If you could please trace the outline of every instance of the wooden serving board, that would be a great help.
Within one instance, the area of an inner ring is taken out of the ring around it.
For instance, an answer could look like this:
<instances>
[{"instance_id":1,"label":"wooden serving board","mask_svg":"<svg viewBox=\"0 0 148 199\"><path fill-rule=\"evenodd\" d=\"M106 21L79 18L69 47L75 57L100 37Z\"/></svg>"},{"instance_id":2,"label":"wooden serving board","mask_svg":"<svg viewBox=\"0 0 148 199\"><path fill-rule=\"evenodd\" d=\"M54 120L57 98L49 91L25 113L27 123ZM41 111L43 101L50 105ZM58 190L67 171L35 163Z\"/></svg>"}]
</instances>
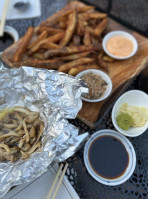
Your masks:
<instances>
[{"instance_id":1,"label":"wooden serving board","mask_svg":"<svg viewBox=\"0 0 148 199\"><path fill-rule=\"evenodd\" d=\"M112 19L109 19L109 29L114 30L122 30L126 31L130 33L135 37L138 42L138 50L136 54L133 57L126 60L117 60L111 63L108 63L109 67L108 66L109 73L108 73L112 81L113 85L113 89L111 95L105 100L101 102L93 103L83 101L83 105L82 108L78 114L78 118L90 127L94 128L98 125L100 121L101 121L111 108L113 104L122 92L123 93L134 77L138 75L146 66L148 62L148 39L145 37L137 33L126 28Z\"/></svg>"},{"instance_id":2,"label":"wooden serving board","mask_svg":"<svg viewBox=\"0 0 148 199\"><path fill-rule=\"evenodd\" d=\"M108 74L112 80L113 86L112 94L105 100L101 102L95 103L83 102L83 104L82 108L78 114L77 117L86 124L91 127L95 127L108 112L111 109L112 105L120 94L121 94L130 83L132 81L133 77L137 76L146 66L148 62L148 39L139 34L128 29L111 19L109 19L108 29L113 30L124 30L130 33L137 39L139 47L137 53L132 58L125 60L117 60L112 63L108 63ZM21 38L20 40L5 50L3 54L2 55L2 60L10 66L12 67L16 67L11 60L14 52L19 44L22 40ZM53 20L67 10L72 8L83 7L85 4L78 1L73 1L67 5L61 10L52 16L49 20Z\"/></svg>"}]
</instances>

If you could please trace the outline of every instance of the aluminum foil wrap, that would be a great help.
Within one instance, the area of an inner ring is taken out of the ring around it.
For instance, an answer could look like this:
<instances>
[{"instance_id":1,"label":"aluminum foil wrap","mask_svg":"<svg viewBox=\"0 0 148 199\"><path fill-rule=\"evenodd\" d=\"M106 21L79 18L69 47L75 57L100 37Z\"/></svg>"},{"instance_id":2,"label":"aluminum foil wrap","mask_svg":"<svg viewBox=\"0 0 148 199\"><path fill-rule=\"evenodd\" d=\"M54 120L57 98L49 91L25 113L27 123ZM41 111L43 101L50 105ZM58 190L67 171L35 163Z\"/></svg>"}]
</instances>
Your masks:
<instances>
[{"instance_id":1,"label":"aluminum foil wrap","mask_svg":"<svg viewBox=\"0 0 148 199\"><path fill-rule=\"evenodd\" d=\"M88 137L88 132L80 135L77 128L69 123L67 119L75 118L82 105L82 102L80 98L82 92L87 92L87 88L83 85L82 81L74 78L63 73L59 73L56 71L26 67L21 67L18 69L12 69L4 67L1 62L0 71L0 110L6 107L22 106L34 111L38 111L42 120L44 121L45 127L42 138L42 150L34 152L27 160L20 160L14 163L8 162L0 163L0 198L4 196L11 187L28 182L38 177L47 171L49 165L54 162L60 162L65 160L76 152L81 143Z\"/></svg>"}]
</instances>

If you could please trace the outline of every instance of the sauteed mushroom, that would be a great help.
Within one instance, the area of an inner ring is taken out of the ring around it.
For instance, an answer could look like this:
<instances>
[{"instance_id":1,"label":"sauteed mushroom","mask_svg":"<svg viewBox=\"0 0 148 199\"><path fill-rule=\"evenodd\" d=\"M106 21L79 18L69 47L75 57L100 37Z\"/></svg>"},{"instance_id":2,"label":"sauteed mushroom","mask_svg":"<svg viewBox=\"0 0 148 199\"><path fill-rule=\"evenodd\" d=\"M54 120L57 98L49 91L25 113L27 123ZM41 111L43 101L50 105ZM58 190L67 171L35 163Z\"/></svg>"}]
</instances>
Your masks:
<instances>
[{"instance_id":1,"label":"sauteed mushroom","mask_svg":"<svg viewBox=\"0 0 148 199\"><path fill-rule=\"evenodd\" d=\"M25 159L29 157L34 151L41 147L41 137L44 129L44 125L43 121L39 119L39 113L37 112L33 112L25 108L21 107L14 107L14 108L10 110L12 111L5 114L4 115L0 120L0 161L2 161L7 160L12 162L16 161L20 158Z\"/></svg>"}]
</instances>

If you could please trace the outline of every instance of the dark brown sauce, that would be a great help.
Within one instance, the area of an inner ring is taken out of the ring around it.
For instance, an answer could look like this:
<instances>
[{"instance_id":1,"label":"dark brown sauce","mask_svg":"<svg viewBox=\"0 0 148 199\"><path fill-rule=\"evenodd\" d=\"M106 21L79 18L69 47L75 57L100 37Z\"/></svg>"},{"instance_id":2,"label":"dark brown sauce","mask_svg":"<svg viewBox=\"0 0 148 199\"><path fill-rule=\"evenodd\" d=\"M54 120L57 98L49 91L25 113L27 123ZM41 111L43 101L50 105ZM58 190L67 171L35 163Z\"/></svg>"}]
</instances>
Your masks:
<instances>
[{"instance_id":1,"label":"dark brown sauce","mask_svg":"<svg viewBox=\"0 0 148 199\"><path fill-rule=\"evenodd\" d=\"M88 153L89 162L94 172L98 175L104 178L109 179L114 179L119 177L123 175L128 165L129 161L129 156L127 151L123 144L116 137L105 135L106 136L102 136L96 139L91 143Z\"/></svg>"},{"instance_id":2,"label":"dark brown sauce","mask_svg":"<svg viewBox=\"0 0 148 199\"><path fill-rule=\"evenodd\" d=\"M11 45L14 41L14 38L9 34L5 32L3 36L4 37L0 37L0 52L1 52Z\"/></svg>"}]
</instances>

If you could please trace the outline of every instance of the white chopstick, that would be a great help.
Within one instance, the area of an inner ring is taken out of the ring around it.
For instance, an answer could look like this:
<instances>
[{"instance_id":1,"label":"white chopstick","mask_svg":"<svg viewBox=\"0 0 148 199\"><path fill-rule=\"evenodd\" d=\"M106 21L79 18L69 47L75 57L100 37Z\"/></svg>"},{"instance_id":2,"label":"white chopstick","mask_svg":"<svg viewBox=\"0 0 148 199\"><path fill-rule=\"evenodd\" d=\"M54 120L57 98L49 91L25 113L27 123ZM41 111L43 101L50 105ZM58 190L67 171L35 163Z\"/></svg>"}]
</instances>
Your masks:
<instances>
[{"instance_id":1,"label":"white chopstick","mask_svg":"<svg viewBox=\"0 0 148 199\"><path fill-rule=\"evenodd\" d=\"M9 1L11 0L5 0L5 2L2 14L1 18L0 27L0 36L3 36L4 31L4 27L6 18L7 10L9 5Z\"/></svg>"},{"instance_id":2,"label":"white chopstick","mask_svg":"<svg viewBox=\"0 0 148 199\"><path fill-rule=\"evenodd\" d=\"M62 172L62 174L60 178L56 187L56 189L55 186L57 181L63 166L63 164L61 164L55 178L48 194L46 198L47 199L55 199L61 184L63 179L68 166L68 164L67 162ZM52 198L51 197L53 190L55 191L54 192ZM55 188L55 190L53 189Z\"/></svg>"}]
</instances>

